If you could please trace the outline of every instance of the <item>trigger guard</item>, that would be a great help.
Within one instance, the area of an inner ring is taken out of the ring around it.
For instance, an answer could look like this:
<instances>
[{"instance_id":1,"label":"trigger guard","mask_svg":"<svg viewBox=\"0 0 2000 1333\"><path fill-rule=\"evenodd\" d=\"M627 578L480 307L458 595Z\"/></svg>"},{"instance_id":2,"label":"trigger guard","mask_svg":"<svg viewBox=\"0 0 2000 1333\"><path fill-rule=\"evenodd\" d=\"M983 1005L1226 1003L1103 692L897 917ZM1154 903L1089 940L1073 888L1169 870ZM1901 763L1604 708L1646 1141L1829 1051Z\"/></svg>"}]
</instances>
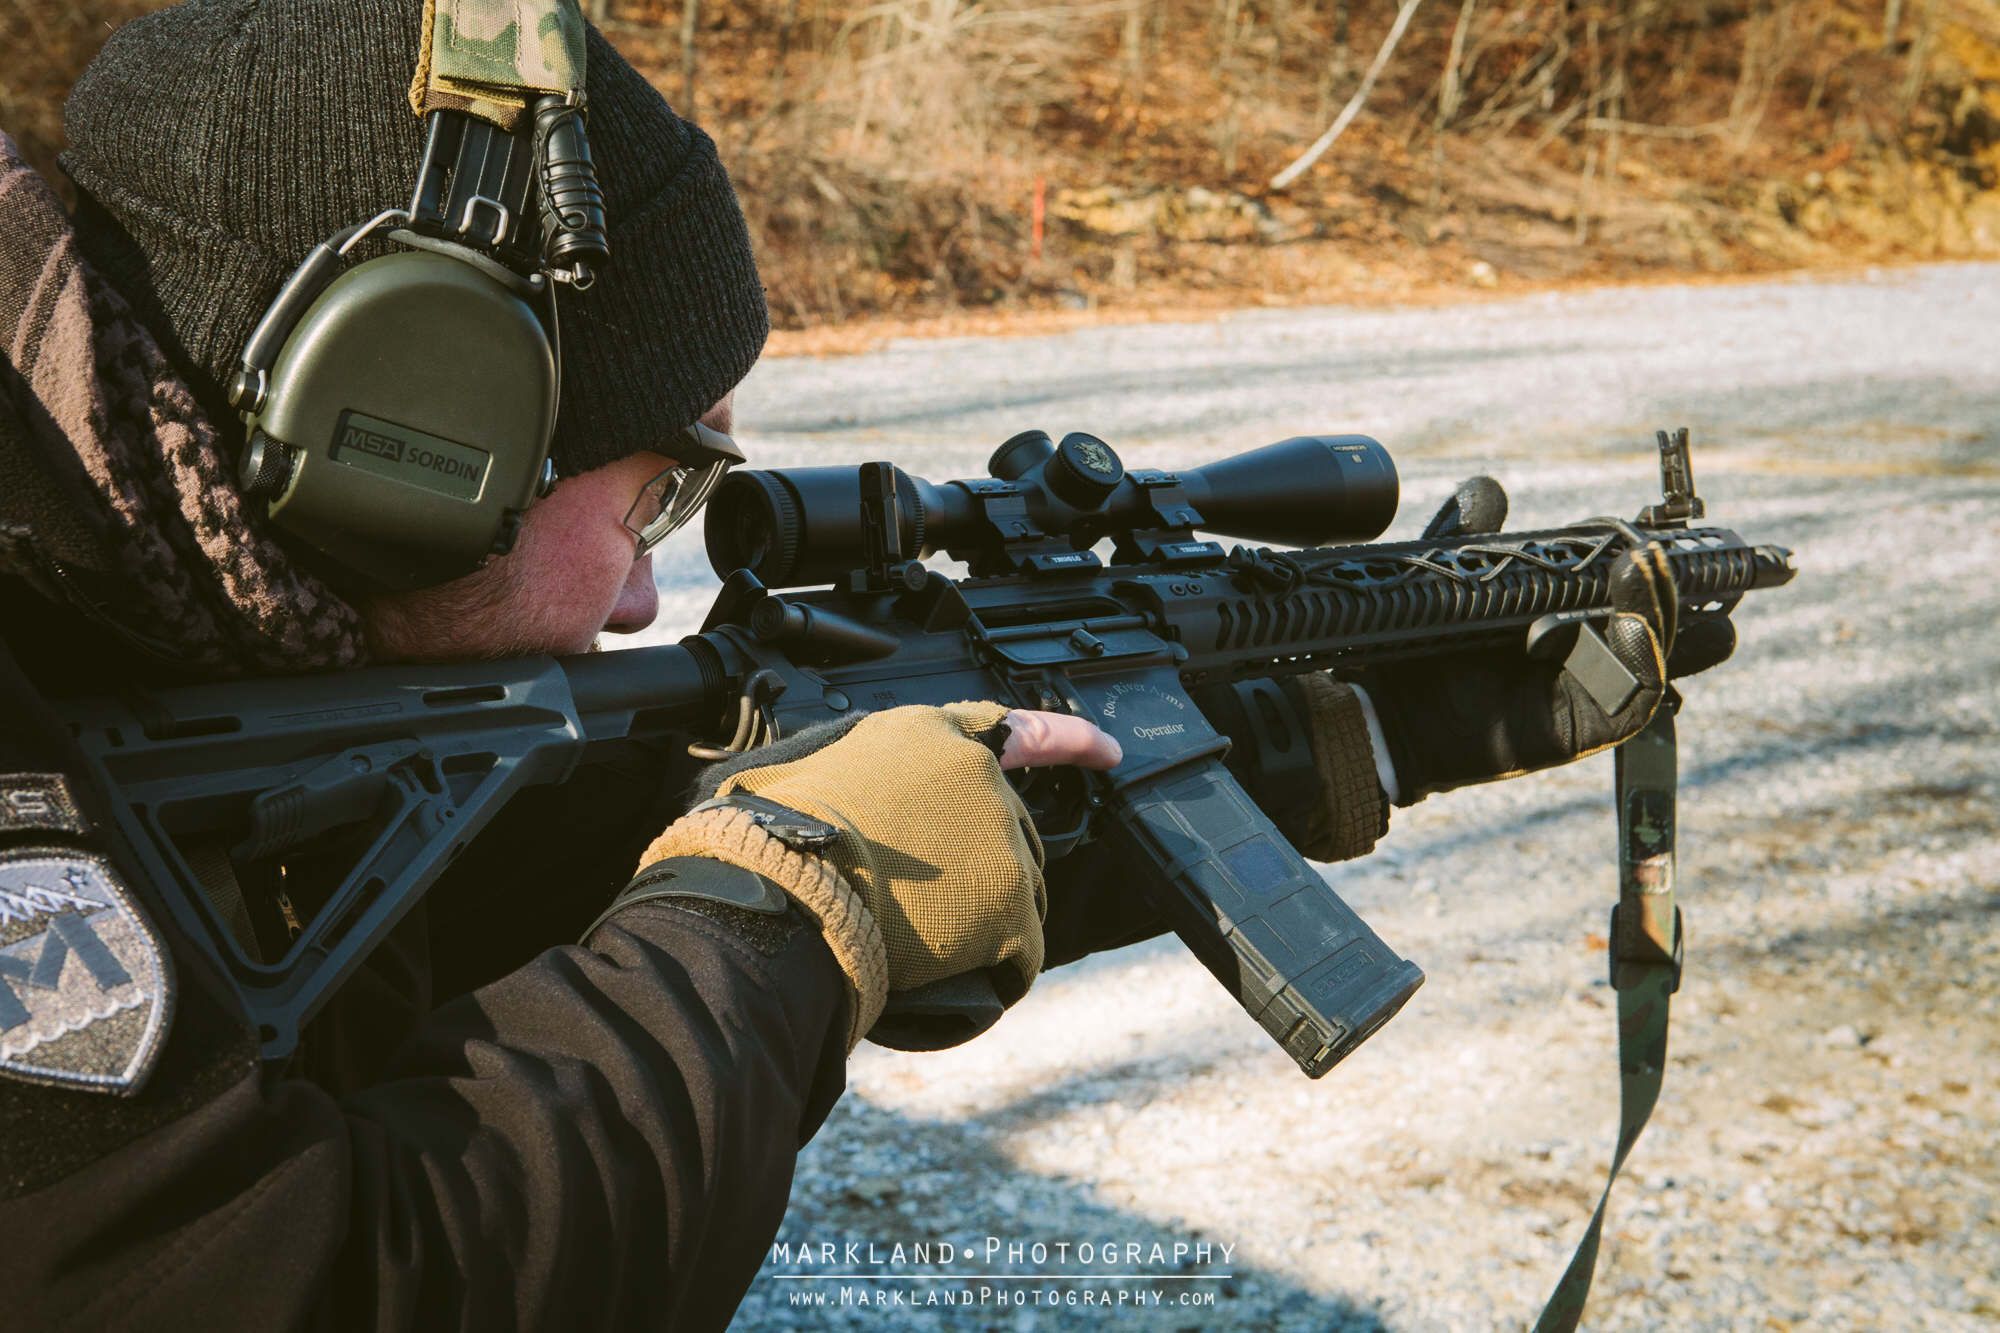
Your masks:
<instances>
[{"instance_id":1,"label":"trigger guard","mask_svg":"<svg viewBox=\"0 0 2000 1333\"><path fill-rule=\"evenodd\" d=\"M1066 855L1088 839L1092 808L1079 770L1065 767L1038 767L1008 771L1003 774L1028 810L1043 845L1045 858L1053 859Z\"/></svg>"}]
</instances>

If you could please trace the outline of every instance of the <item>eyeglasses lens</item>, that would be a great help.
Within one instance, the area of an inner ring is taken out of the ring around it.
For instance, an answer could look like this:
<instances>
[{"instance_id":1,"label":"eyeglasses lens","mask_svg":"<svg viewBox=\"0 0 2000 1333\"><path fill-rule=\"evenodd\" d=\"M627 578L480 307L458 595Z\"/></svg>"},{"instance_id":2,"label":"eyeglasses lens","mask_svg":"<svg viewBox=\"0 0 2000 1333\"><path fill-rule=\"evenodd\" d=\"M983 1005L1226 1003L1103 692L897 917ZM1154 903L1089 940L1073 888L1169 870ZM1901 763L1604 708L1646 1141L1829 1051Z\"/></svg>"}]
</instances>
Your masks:
<instances>
[{"instance_id":1,"label":"eyeglasses lens","mask_svg":"<svg viewBox=\"0 0 2000 1333\"><path fill-rule=\"evenodd\" d=\"M647 553L686 523L697 513L727 469L728 463L716 462L703 467L674 467L665 470L650 480L642 489L625 518L624 525L635 536L639 556Z\"/></svg>"}]
</instances>

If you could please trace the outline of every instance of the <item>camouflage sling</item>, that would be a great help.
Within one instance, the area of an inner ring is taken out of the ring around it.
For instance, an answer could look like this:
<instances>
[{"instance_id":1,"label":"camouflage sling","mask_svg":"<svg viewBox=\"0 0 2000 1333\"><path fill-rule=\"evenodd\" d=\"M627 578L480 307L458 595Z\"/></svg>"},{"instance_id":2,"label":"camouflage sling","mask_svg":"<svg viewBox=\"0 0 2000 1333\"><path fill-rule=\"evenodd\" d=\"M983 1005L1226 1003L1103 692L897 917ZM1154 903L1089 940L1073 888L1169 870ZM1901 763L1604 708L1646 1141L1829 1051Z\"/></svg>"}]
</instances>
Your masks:
<instances>
[{"instance_id":1,"label":"camouflage sling","mask_svg":"<svg viewBox=\"0 0 2000 1333\"><path fill-rule=\"evenodd\" d=\"M422 45L410 91L410 107L421 117L438 110L454 110L480 118L512 133L526 119L529 103L536 94L581 92L585 77L585 21L575 0L424 0Z\"/></svg>"}]
</instances>

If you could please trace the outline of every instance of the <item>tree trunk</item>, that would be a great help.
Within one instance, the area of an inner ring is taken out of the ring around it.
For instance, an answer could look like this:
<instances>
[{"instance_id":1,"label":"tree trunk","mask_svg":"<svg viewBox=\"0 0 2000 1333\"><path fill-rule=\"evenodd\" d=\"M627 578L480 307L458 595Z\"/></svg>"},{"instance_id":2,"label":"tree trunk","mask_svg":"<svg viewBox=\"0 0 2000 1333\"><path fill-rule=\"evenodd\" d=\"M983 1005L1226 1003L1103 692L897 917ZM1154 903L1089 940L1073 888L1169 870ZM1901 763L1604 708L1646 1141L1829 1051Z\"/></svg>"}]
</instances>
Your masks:
<instances>
[{"instance_id":1,"label":"tree trunk","mask_svg":"<svg viewBox=\"0 0 2000 1333\"><path fill-rule=\"evenodd\" d=\"M1461 70L1468 30L1478 0L1463 0L1449 46L1444 71L1440 81L1432 138L1431 182L1427 208L1434 215L1443 203L1444 143L1450 124L1457 114L1462 100Z\"/></svg>"},{"instance_id":2,"label":"tree trunk","mask_svg":"<svg viewBox=\"0 0 2000 1333\"><path fill-rule=\"evenodd\" d=\"M681 114L691 120L696 118L696 81L697 61L696 42L700 5L699 0L684 0L680 37L683 82Z\"/></svg>"},{"instance_id":3,"label":"tree trunk","mask_svg":"<svg viewBox=\"0 0 2000 1333\"><path fill-rule=\"evenodd\" d=\"M1935 0L1922 0L1917 15L1917 31L1910 46L1900 102L1900 121L1907 125L1920 98L1928 70L1929 60L1935 34Z\"/></svg>"},{"instance_id":4,"label":"tree trunk","mask_svg":"<svg viewBox=\"0 0 2000 1333\"><path fill-rule=\"evenodd\" d=\"M1128 0L1121 36L1121 52L1126 80L1136 88L1143 80L1145 69L1145 40L1144 23L1150 0Z\"/></svg>"},{"instance_id":5,"label":"tree trunk","mask_svg":"<svg viewBox=\"0 0 2000 1333\"><path fill-rule=\"evenodd\" d=\"M798 0L785 0L781 13L777 46L776 73L782 76L783 65L789 52L798 17Z\"/></svg>"},{"instance_id":6,"label":"tree trunk","mask_svg":"<svg viewBox=\"0 0 2000 1333\"><path fill-rule=\"evenodd\" d=\"M1601 66L1600 28L1598 13L1594 8L1588 14L1585 27L1586 57L1585 72L1584 117L1586 124L1601 117L1603 84ZM1574 244L1581 246L1588 242L1591 222L1592 192L1602 153L1601 138L1591 130L1585 129L1587 144L1584 167L1580 177L1575 208Z\"/></svg>"}]
</instances>

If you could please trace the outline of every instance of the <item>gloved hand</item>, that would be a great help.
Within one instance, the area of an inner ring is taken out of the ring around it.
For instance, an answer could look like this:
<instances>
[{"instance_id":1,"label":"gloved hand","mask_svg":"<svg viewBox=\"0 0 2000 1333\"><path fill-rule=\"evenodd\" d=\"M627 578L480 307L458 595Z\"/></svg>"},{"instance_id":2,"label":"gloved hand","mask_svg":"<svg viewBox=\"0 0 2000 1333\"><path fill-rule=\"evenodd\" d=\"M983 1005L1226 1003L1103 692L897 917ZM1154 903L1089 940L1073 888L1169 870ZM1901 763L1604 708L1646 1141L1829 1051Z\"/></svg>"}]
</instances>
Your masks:
<instances>
[{"instance_id":1,"label":"gloved hand","mask_svg":"<svg viewBox=\"0 0 2000 1333\"><path fill-rule=\"evenodd\" d=\"M1107 769L1121 758L1115 741L1082 719L978 702L942 707L902 707L815 727L703 771L697 797L750 796L825 823L823 842L774 837L753 807L700 805L669 828L646 852L641 867L675 856L706 856L744 867L780 885L819 925L855 994L849 1048L874 1026L889 995L972 973L983 974L1004 1006L1021 998L1042 966L1045 901L1041 845L1020 799L1001 775L1003 768L1065 763Z\"/></svg>"},{"instance_id":2,"label":"gloved hand","mask_svg":"<svg viewBox=\"0 0 2000 1333\"><path fill-rule=\"evenodd\" d=\"M1405 806L1435 792L1558 766L1621 743L1646 726L1665 695L1669 679L1716 665L1734 649L1734 632L1726 618L1708 616L1684 639L1677 635L1678 593L1662 546L1651 543L1618 556L1609 581L1614 614L1602 632L1609 659L1635 680L1627 697L1607 707L1578 674L1578 657L1543 660L1519 651L1482 651L1419 660L1363 673L1355 679L1377 716L1395 781L1394 802ZM1498 530L1506 509L1504 492L1485 478L1466 483L1425 532L1428 537L1457 537ZM1603 674L1618 683L1616 672L1600 661ZM1468 493L1487 503L1464 503Z\"/></svg>"}]
</instances>

